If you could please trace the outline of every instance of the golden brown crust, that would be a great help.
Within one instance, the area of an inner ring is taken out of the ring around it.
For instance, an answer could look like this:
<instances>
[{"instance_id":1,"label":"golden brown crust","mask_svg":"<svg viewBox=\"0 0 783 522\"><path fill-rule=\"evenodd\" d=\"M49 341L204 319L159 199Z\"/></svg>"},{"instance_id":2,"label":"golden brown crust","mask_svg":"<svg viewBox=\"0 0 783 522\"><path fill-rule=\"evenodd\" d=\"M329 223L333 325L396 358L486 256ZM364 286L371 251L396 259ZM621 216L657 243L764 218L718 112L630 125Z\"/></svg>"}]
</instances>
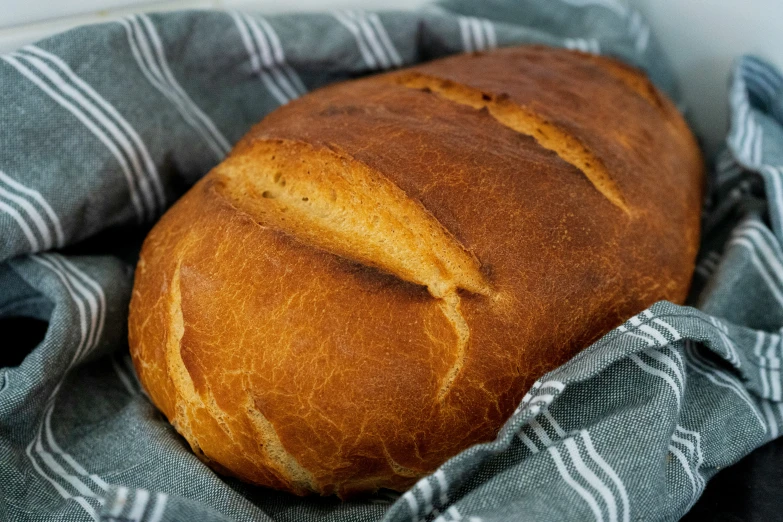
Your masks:
<instances>
[{"instance_id":1,"label":"golden brown crust","mask_svg":"<svg viewBox=\"0 0 783 522\"><path fill-rule=\"evenodd\" d=\"M138 266L129 322L131 351L141 379L153 400L204 459L220 470L252 482L295 492L348 495L381 487L404 489L466 446L491 439L533 381L630 316L662 298L680 303L686 296L698 244L702 165L697 145L675 108L638 72L609 59L535 46L448 58L408 70L327 87L275 111L249 133L226 160L179 201L149 234Z\"/></svg>"}]
</instances>

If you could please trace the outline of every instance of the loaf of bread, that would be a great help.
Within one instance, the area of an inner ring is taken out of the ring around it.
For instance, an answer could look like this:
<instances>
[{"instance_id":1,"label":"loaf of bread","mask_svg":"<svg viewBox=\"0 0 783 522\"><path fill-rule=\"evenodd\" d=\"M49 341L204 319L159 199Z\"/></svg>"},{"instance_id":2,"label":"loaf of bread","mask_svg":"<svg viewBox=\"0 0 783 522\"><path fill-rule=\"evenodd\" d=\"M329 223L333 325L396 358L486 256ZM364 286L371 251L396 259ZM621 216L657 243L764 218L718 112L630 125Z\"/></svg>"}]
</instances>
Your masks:
<instances>
[{"instance_id":1,"label":"loaf of bread","mask_svg":"<svg viewBox=\"0 0 783 522\"><path fill-rule=\"evenodd\" d=\"M702 162L696 142L676 109L640 72L611 59L540 47L523 47L446 58L420 66L322 88L275 111L252 129L226 158L167 212L146 239L138 264L129 320L131 354L148 394L202 460L218 471L253 483L296 493L347 496L384 487L402 491L464 448L493 439L532 383L616 326L660 299L682 302L687 294L699 240Z\"/></svg>"}]
</instances>

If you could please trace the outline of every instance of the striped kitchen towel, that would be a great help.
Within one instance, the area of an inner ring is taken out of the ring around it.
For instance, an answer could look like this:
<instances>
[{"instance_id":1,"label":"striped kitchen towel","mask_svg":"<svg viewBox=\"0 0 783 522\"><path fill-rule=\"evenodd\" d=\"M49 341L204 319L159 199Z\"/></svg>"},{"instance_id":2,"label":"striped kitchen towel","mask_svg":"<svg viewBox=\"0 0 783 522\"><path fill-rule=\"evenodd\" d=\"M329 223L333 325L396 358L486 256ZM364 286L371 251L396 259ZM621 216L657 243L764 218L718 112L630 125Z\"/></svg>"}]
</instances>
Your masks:
<instances>
[{"instance_id":1,"label":"striped kitchen towel","mask_svg":"<svg viewBox=\"0 0 783 522\"><path fill-rule=\"evenodd\" d=\"M133 16L60 34L0 57L0 450L0 520L129 521L434 521L583 520L614 521L678 519L693 505L714 473L779 435L783 425L783 340L783 77L765 62L748 56L738 60L730 89L731 130L710 174L704 217L704 237L689 307L660 302L632 318L534 385L494 441L465 450L402 495L386 492L344 503L332 498L300 498L220 477L200 462L145 396L128 358L126 320L135 259L146 231L174 200L218 162L253 123L278 106L327 83L455 53L523 43L540 43L614 56L645 69L657 85L678 101L674 80L655 39L640 15L606 0L447 0L419 12L334 11L330 13L262 16L239 12L197 11Z\"/></svg>"}]
</instances>

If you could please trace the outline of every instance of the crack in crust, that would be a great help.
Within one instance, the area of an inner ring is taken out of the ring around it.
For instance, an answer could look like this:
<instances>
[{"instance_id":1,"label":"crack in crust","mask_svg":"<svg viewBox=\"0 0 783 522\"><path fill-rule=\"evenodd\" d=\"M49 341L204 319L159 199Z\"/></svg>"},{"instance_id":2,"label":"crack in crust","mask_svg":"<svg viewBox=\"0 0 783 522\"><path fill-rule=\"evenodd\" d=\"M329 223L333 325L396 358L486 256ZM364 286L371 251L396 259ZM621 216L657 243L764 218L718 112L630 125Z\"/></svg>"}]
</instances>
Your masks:
<instances>
[{"instance_id":1,"label":"crack in crust","mask_svg":"<svg viewBox=\"0 0 783 522\"><path fill-rule=\"evenodd\" d=\"M403 466L394 460L385 444L382 442L382 449L387 463L390 467L394 473L400 476L408 478L416 478L420 477L422 473Z\"/></svg>"},{"instance_id":2,"label":"crack in crust","mask_svg":"<svg viewBox=\"0 0 783 522\"><path fill-rule=\"evenodd\" d=\"M172 423L183 436L194 446L199 447L198 441L190 427L190 420L188 414L190 404L197 396L194 385L181 357L181 340L184 334L184 320L181 305L180 266L178 262L173 274L169 289L167 308L169 326L167 330L165 354L166 368L167 372L176 392L175 399L175 411Z\"/></svg>"},{"instance_id":3,"label":"crack in crust","mask_svg":"<svg viewBox=\"0 0 783 522\"><path fill-rule=\"evenodd\" d=\"M185 329L181 298L181 262L178 262L172 276L168 298L168 312L169 326L165 352L167 370L176 392L175 414L172 423L200 457L214 465L214 461L203 450L191 427L191 419L194 410L202 409L206 411L224 431L230 441L235 441L224 411L219 408L210 389L206 393L206 400L196 391L193 381L181 355L181 344ZM254 462L261 467L269 466L275 469L279 478L292 484L296 490L319 491L315 479L292 455L285 450L274 427L255 406L248 394L247 417L253 428L255 433L261 440L260 445L266 457L266 462Z\"/></svg>"},{"instance_id":4,"label":"crack in crust","mask_svg":"<svg viewBox=\"0 0 783 522\"><path fill-rule=\"evenodd\" d=\"M467 347L470 335L470 328L460 310L460 296L455 292L445 295L440 301L439 304L441 311L452 326L457 337L456 358L453 364L446 373L441 380L441 385L437 396L439 401L443 401L451 388L464 365Z\"/></svg>"},{"instance_id":5,"label":"crack in crust","mask_svg":"<svg viewBox=\"0 0 783 522\"><path fill-rule=\"evenodd\" d=\"M491 95L474 88L448 80L414 71L390 75L390 81L406 88L429 92L455 103L486 111L499 123L514 131L532 138L542 147L555 153L564 161L577 168L606 199L627 215L631 214L623 196L600 159L591 152L580 140L534 112L530 108L519 105L510 100L507 95Z\"/></svg>"},{"instance_id":6,"label":"crack in crust","mask_svg":"<svg viewBox=\"0 0 783 522\"><path fill-rule=\"evenodd\" d=\"M252 399L248 395L248 402L246 406L247 414L255 433L263 439L263 450L274 467L284 476L300 488L315 492L320 490L312 474L306 469L289 453L284 448L277 432L272 424L253 403Z\"/></svg>"}]
</instances>

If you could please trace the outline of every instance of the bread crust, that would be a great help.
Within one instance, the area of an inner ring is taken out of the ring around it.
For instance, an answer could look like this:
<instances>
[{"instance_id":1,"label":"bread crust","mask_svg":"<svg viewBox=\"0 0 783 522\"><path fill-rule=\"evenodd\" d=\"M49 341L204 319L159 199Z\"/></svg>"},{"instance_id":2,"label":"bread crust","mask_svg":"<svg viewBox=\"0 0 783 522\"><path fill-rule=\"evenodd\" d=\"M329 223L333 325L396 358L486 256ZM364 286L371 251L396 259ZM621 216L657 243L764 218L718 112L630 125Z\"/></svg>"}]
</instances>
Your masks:
<instances>
[{"instance_id":1,"label":"bread crust","mask_svg":"<svg viewBox=\"0 0 783 522\"><path fill-rule=\"evenodd\" d=\"M325 87L276 110L250 131L226 159L173 206L147 236L137 269L129 320L130 351L141 380L152 399L202 459L220 471L253 483L293 492L350 495L383 487L402 491L462 449L493 438L532 383L635 313L662 299L680 303L686 298L698 245L703 166L698 146L676 109L640 72L610 59L542 47L523 47L447 58L410 69Z\"/></svg>"}]
</instances>

